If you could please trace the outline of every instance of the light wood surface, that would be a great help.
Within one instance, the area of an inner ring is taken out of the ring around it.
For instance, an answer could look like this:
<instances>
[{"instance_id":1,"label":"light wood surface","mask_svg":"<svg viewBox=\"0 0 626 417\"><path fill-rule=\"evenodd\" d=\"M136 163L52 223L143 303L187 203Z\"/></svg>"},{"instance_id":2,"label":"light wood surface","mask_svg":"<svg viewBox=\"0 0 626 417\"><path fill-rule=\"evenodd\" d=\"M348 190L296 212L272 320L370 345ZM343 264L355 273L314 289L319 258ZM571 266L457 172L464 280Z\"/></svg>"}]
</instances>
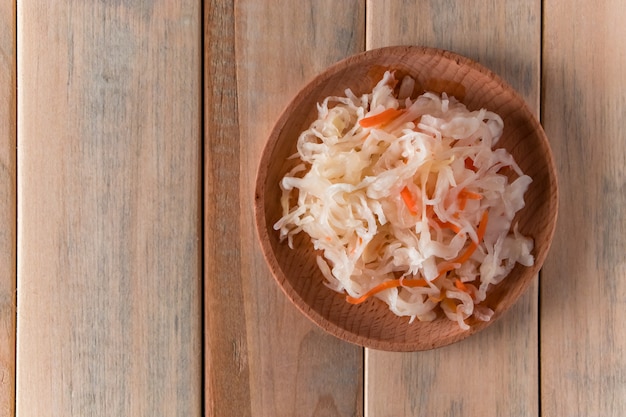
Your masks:
<instances>
[{"instance_id":1,"label":"light wood surface","mask_svg":"<svg viewBox=\"0 0 626 417\"><path fill-rule=\"evenodd\" d=\"M16 3L11 1L0 1L0 221L2 225L0 232L0 299L0 417L8 417L14 414L15 371L16 281L16 112L17 94L16 83L17 79L16 64Z\"/></svg>"},{"instance_id":2,"label":"light wood surface","mask_svg":"<svg viewBox=\"0 0 626 417\"><path fill-rule=\"evenodd\" d=\"M57 2L2 0L0 4L0 160L2 164L0 215L6 224L0 237L0 416L346 416L391 417L428 415L577 416L622 416L626 414L626 329L621 319L626 313L626 138L622 124L626 117L626 28L626 5L622 0L405 1L286 1L256 0ZM254 232L253 199L256 165L273 123L295 92L327 66L355 52L391 44L415 44L449 49L478 60L517 88L542 121L554 152L560 183L559 221L553 246L536 284L492 327L458 344L423 353L390 353L362 349L323 333L288 302L269 274Z\"/></svg>"},{"instance_id":3,"label":"light wood surface","mask_svg":"<svg viewBox=\"0 0 626 417\"><path fill-rule=\"evenodd\" d=\"M553 139L553 147L564 188L561 194L560 222L551 259L545 266L541 288L541 379L543 416L620 416L626 414L626 283L626 136L624 128L626 117L626 79L622 70L626 67L626 29L623 24L626 17L626 5L623 1L604 1L591 3L580 1L570 2L548 1L545 6L542 115L547 130Z\"/></svg>"},{"instance_id":4,"label":"light wood surface","mask_svg":"<svg viewBox=\"0 0 626 417\"><path fill-rule=\"evenodd\" d=\"M18 217L17 416L197 416L201 415L202 378L201 261L201 11L199 2L30 2L18 2L18 202Z\"/></svg>"}]
</instances>

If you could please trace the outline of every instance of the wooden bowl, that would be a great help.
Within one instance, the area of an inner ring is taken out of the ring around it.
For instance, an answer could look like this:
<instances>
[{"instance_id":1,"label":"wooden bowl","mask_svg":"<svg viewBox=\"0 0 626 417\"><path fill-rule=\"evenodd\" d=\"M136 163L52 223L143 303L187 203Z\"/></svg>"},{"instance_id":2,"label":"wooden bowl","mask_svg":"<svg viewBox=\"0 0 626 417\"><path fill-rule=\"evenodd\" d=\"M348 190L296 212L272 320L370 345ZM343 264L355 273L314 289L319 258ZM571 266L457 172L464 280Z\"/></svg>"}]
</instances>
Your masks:
<instances>
[{"instance_id":1,"label":"wooden bowl","mask_svg":"<svg viewBox=\"0 0 626 417\"><path fill-rule=\"evenodd\" d=\"M498 76L470 59L445 51L422 47L398 46L372 50L352 56L332 66L316 77L297 94L281 115L270 135L261 157L256 184L255 207L256 225L263 253L277 283L291 301L310 319L326 331L343 340L374 349L393 351L418 351L444 346L461 340L487 327L511 307L534 280L545 259L555 230L558 196L557 182L552 153L542 127L520 96ZM496 312L490 322L468 321L472 329L465 331L441 314L434 321L409 323L408 318L395 316L382 301L372 298L359 305L351 305L345 301L345 296L327 288L315 260L316 254L308 237L302 233L294 241L294 250L279 240L279 233L272 228L281 215L279 183L290 167L287 158L295 152L297 138L317 116L316 104L331 95L343 95L347 87L358 95L370 92L386 70L395 70L397 79L408 73L417 81L419 95L426 90L455 96L471 110L485 108L500 115L504 122L504 134L496 146L506 148L513 156L523 171L533 179L525 197L526 205L518 214L520 232L534 239L535 264L531 267L516 266L500 284L491 288L486 303Z\"/></svg>"}]
</instances>

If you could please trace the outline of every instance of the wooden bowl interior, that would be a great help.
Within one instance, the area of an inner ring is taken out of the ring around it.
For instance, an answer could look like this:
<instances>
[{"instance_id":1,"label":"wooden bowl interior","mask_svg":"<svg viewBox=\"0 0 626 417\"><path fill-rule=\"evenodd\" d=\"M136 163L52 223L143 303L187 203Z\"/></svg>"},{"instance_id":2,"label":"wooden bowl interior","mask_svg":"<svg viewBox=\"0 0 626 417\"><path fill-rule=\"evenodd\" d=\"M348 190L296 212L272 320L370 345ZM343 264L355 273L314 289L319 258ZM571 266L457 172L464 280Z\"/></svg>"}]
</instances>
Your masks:
<instances>
[{"instance_id":1,"label":"wooden bowl interior","mask_svg":"<svg viewBox=\"0 0 626 417\"><path fill-rule=\"evenodd\" d=\"M366 52L341 61L313 80L293 99L276 124L264 149L258 171L255 202L257 227L263 251L273 275L290 300L307 316L324 329L344 340L376 349L396 351L418 351L443 346L460 340L488 326L516 301L534 279L546 256L554 232L558 200L555 170L548 142L540 125L520 96L494 74L469 59L445 51L416 47L391 47ZM371 91L386 70L394 70L398 78L408 74L417 80L415 95L427 90L455 96L471 110L485 108L498 114L504 119L504 134L496 146L507 148L521 167L533 180L525 196L526 206L518 215L520 232L534 239L535 266L529 268L518 265L502 283L492 289L485 303L496 312L491 322L468 321L472 330L462 331L457 324L440 315L434 322L408 322L408 318L396 317L379 299L371 299L359 305L348 305L344 296L327 288L315 260L316 256L308 237L301 233L294 241L295 249L280 241L273 225L281 216L279 181L295 163L286 159L295 152L297 138L317 116L316 104L331 95L344 95L345 88L349 88L358 95Z\"/></svg>"}]
</instances>

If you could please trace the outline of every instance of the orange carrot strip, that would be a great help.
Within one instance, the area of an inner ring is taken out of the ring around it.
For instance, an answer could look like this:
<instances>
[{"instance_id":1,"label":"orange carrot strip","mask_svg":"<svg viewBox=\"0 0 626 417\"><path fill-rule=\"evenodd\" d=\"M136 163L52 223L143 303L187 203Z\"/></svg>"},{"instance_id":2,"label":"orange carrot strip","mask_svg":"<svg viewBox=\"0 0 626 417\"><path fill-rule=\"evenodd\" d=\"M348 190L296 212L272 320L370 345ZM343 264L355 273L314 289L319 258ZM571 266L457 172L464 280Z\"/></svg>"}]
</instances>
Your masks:
<instances>
[{"instance_id":1,"label":"orange carrot strip","mask_svg":"<svg viewBox=\"0 0 626 417\"><path fill-rule=\"evenodd\" d=\"M415 200L409 189L405 186L401 191L400 193L403 200L408 209L412 215L416 215L418 214L417 209L417 205Z\"/></svg>"},{"instance_id":2,"label":"orange carrot strip","mask_svg":"<svg viewBox=\"0 0 626 417\"><path fill-rule=\"evenodd\" d=\"M443 262L439 264L439 273L435 280L443 276L448 272L452 271L456 269L456 264L461 264L468 260L476 249L484 237L486 229L488 218L488 213L486 209L483 214L477 231L478 243L472 241L464 253L455 259L451 261L447 262Z\"/></svg>"},{"instance_id":3,"label":"orange carrot strip","mask_svg":"<svg viewBox=\"0 0 626 417\"><path fill-rule=\"evenodd\" d=\"M415 278L413 279L403 279L401 283L402 286L411 288L418 287L424 287L428 286L428 282L424 279L419 278Z\"/></svg>"},{"instance_id":4,"label":"orange carrot strip","mask_svg":"<svg viewBox=\"0 0 626 417\"><path fill-rule=\"evenodd\" d=\"M467 198L466 198L459 196L458 203L458 208L461 212L462 211L465 209L467 201Z\"/></svg>"},{"instance_id":5,"label":"orange carrot strip","mask_svg":"<svg viewBox=\"0 0 626 417\"><path fill-rule=\"evenodd\" d=\"M466 292L468 292L469 289L468 288L461 280L457 278L454 283L455 287L460 290Z\"/></svg>"},{"instance_id":6,"label":"orange carrot strip","mask_svg":"<svg viewBox=\"0 0 626 417\"><path fill-rule=\"evenodd\" d=\"M483 198L483 195L480 194L475 192L469 191L468 190L464 188L459 192L459 196L461 196L464 198L470 199L479 200Z\"/></svg>"},{"instance_id":7,"label":"orange carrot strip","mask_svg":"<svg viewBox=\"0 0 626 417\"><path fill-rule=\"evenodd\" d=\"M455 287L461 291L465 292L467 294L474 300L476 300L476 288L472 285L469 286L467 285L459 279L457 278L454 283Z\"/></svg>"},{"instance_id":8,"label":"orange carrot strip","mask_svg":"<svg viewBox=\"0 0 626 417\"><path fill-rule=\"evenodd\" d=\"M448 272L452 271L456 268L453 262L444 262L440 264L441 268L439 269L439 273L435 279L435 280L443 276Z\"/></svg>"},{"instance_id":9,"label":"orange carrot strip","mask_svg":"<svg viewBox=\"0 0 626 417\"><path fill-rule=\"evenodd\" d=\"M359 304L376 294L387 289L401 287L399 286L412 287L423 287L428 285L427 281L423 279L402 279L397 279L386 281L374 287L360 297L356 298L351 296L346 296L346 301L352 304ZM439 271L439 273L435 279L440 278L448 272L455 269L454 263L463 263L468 260L484 237L488 219L488 212L486 209L483 214L477 231L478 243L473 241L470 244L465 253L452 262L446 262Z\"/></svg>"},{"instance_id":10,"label":"orange carrot strip","mask_svg":"<svg viewBox=\"0 0 626 417\"><path fill-rule=\"evenodd\" d=\"M398 279L393 279L395 280L386 281L378 285L371 289L362 296L357 298L349 296L350 295L346 296L346 301L351 304L359 304L363 302L372 296L382 291L392 288L396 288L401 286L410 287L423 287L428 285L427 281L423 279Z\"/></svg>"},{"instance_id":11,"label":"orange carrot strip","mask_svg":"<svg viewBox=\"0 0 626 417\"><path fill-rule=\"evenodd\" d=\"M346 296L346 301L351 304L359 304L363 302L372 296L378 293L387 289L394 288L400 286L400 279L393 279L395 280L386 281L378 285L371 289L362 296L357 298L350 296Z\"/></svg>"},{"instance_id":12,"label":"orange carrot strip","mask_svg":"<svg viewBox=\"0 0 626 417\"><path fill-rule=\"evenodd\" d=\"M443 228L447 228L452 230L457 234L461 232L461 228L458 226L452 223L448 222L442 222L441 220L437 219L435 220L439 226Z\"/></svg>"},{"instance_id":13,"label":"orange carrot strip","mask_svg":"<svg viewBox=\"0 0 626 417\"><path fill-rule=\"evenodd\" d=\"M458 207L460 211L464 210L468 199L479 200L483 198L481 194L463 189L459 192L458 197Z\"/></svg>"},{"instance_id":14,"label":"orange carrot strip","mask_svg":"<svg viewBox=\"0 0 626 417\"><path fill-rule=\"evenodd\" d=\"M462 230L459 227L449 222L445 222L440 219L439 218L436 214L434 210L434 207L430 205L429 204L426 208L426 212L427 218L432 219L439 227L444 228L448 228L452 230L456 233L458 233Z\"/></svg>"},{"instance_id":15,"label":"orange carrot strip","mask_svg":"<svg viewBox=\"0 0 626 417\"><path fill-rule=\"evenodd\" d=\"M486 230L488 219L488 210L485 210L481 218L477 232L478 242L482 241L486 232Z\"/></svg>"},{"instance_id":16,"label":"orange carrot strip","mask_svg":"<svg viewBox=\"0 0 626 417\"><path fill-rule=\"evenodd\" d=\"M379 113L362 119L358 122L361 126L366 128L381 125L390 122L406 111L403 109L399 109L389 108Z\"/></svg>"},{"instance_id":17,"label":"orange carrot strip","mask_svg":"<svg viewBox=\"0 0 626 417\"><path fill-rule=\"evenodd\" d=\"M488 212L486 209L483 213L477 232L478 241L476 242L472 241L468 247L465 253L460 256L455 260L451 263L463 263L467 261L478 247L483 238L486 230L488 219Z\"/></svg>"}]
</instances>

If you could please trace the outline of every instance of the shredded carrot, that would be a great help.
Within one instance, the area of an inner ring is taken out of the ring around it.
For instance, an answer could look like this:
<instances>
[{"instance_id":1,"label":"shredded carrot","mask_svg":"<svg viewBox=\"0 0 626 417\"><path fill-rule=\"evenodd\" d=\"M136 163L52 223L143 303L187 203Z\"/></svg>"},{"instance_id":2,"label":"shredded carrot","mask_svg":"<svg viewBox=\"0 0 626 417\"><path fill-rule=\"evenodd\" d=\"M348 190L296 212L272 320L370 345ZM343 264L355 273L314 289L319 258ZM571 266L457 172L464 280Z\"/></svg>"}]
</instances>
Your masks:
<instances>
[{"instance_id":1,"label":"shredded carrot","mask_svg":"<svg viewBox=\"0 0 626 417\"><path fill-rule=\"evenodd\" d=\"M358 123L364 128L382 125L390 122L405 112L405 109L400 109L388 108L380 113L361 119Z\"/></svg>"},{"instance_id":2,"label":"shredded carrot","mask_svg":"<svg viewBox=\"0 0 626 417\"><path fill-rule=\"evenodd\" d=\"M445 262L440 264L440 268L438 272L439 272L435 280L443 276L448 272L452 271L457 268L453 262Z\"/></svg>"},{"instance_id":3,"label":"shredded carrot","mask_svg":"<svg viewBox=\"0 0 626 417\"><path fill-rule=\"evenodd\" d=\"M460 290L466 292L470 291L469 290L467 286L459 279L457 278L454 283L455 287Z\"/></svg>"},{"instance_id":4,"label":"shredded carrot","mask_svg":"<svg viewBox=\"0 0 626 417\"><path fill-rule=\"evenodd\" d=\"M479 200L483 198L483 195L475 192L469 191L468 190L464 188L459 192L459 196L464 198L469 199Z\"/></svg>"},{"instance_id":5,"label":"shredded carrot","mask_svg":"<svg viewBox=\"0 0 626 417\"><path fill-rule=\"evenodd\" d=\"M457 278L454 283L455 287L461 291L462 291L467 294L475 301L476 299L476 288L472 285L467 285L459 279Z\"/></svg>"},{"instance_id":6,"label":"shredded carrot","mask_svg":"<svg viewBox=\"0 0 626 417\"><path fill-rule=\"evenodd\" d=\"M488 219L488 212L486 209L483 213L477 232L478 241L476 242L472 241L468 247L465 253L458 257L456 260L452 261L454 263L463 263L467 261L478 247L484 236L486 230Z\"/></svg>"},{"instance_id":7,"label":"shredded carrot","mask_svg":"<svg viewBox=\"0 0 626 417\"><path fill-rule=\"evenodd\" d=\"M359 304L363 302L370 297L378 293L387 289L394 288L400 286L400 282L399 278L394 280L386 281L376 286L370 290L360 297L356 298L351 296L346 296L346 302L353 304Z\"/></svg>"},{"instance_id":8,"label":"shredded carrot","mask_svg":"<svg viewBox=\"0 0 626 417\"><path fill-rule=\"evenodd\" d=\"M483 198L481 194L463 189L459 192L457 199L458 197L458 207L461 211L465 209L466 205L468 199L479 200Z\"/></svg>"},{"instance_id":9,"label":"shredded carrot","mask_svg":"<svg viewBox=\"0 0 626 417\"><path fill-rule=\"evenodd\" d=\"M411 288L418 287L424 287L428 286L428 282L424 279L418 278L414 278L412 279L403 279L401 283L402 286Z\"/></svg>"},{"instance_id":10,"label":"shredded carrot","mask_svg":"<svg viewBox=\"0 0 626 417\"><path fill-rule=\"evenodd\" d=\"M447 228L452 230L457 234L461 232L461 228L459 226L449 222L442 222L441 220L437 219L435 220L439 226L443 228Z\"/></svg>"},{"instance_id":11,"label":"shredded carrot","mask_svg":"<svg viewBox=\"0 0 626 417\"><path fill-rule=\"evenodd\" d=\"M417 215L418 213L417 208L417 204L414 198L409 189L405 186L401 191L400 193L403 200L408 209L412 215Z\"/></svg>"},{"instance_id":12,"label":"shredded carrot","mask_svg":"<svg viewBox=\"0 0 626 417\"><path fill-rule=\"evenodd\" d=\"M408 287L423 287L428 286L428 282L423 278L407 279L399 278L393 280L385 281L371 289L362 296L357 298L350 296L346 296L346 301L351 304L360 304L372 296L382 291L392 288L396 288L401 286ZM455 260L451 262L442 263L441 267L435 280L443 276L448 272L456 269L455 264L462 263L468 260L477 247L479 243L472 241L464 254L459 257ZM488 212L486 209L482 216L477 232L478 238L478 242L482 242L486 228L488 217ZM455 284L458 288L456 281Z\"/></svg>"},{"instance_id":13,"label":"shredded carrot","mask_svg":"<svg viewBox=\"0 0 626 417\"><path fill-rule=\"evenodd\" d=\"M346 296L346 302L353 304L359 304L363 302L372 296L378 293L387 289L401 287L399 286L410 287L424 287L428 285L428 282L425 280L420 278L416 279L406 279L398 278L390 281L386 281L376 286L360 297L357 298L349 296Z\"/></svg>"},{"instance_id":14,"label":"shredded carrot","mask_svg":"<svg viewBox=\"0 0 626 417\"><path fill-rule=\"evenodd\" d=\"M482 215L481 218L477 232L478 240L479 243L484 237L486 230L488 219L488 210L485 210Z\"/></svg>"},{"instance_id":15,"label":"shredded carrot","mask_svg":"<svg viewBox=\"0 0 626 417\"><path fill-rule=\"evenodd\" d=\"M439 227L443 228L447 228L452 230L456 233L460 233L462 229L458 226L454 224L449 222L445 222L440 219L439 218L434 211L434 210L433 206L427 204L426 208L426 212L427 218L432 219Z\"/></svg>"}]
</instances>

